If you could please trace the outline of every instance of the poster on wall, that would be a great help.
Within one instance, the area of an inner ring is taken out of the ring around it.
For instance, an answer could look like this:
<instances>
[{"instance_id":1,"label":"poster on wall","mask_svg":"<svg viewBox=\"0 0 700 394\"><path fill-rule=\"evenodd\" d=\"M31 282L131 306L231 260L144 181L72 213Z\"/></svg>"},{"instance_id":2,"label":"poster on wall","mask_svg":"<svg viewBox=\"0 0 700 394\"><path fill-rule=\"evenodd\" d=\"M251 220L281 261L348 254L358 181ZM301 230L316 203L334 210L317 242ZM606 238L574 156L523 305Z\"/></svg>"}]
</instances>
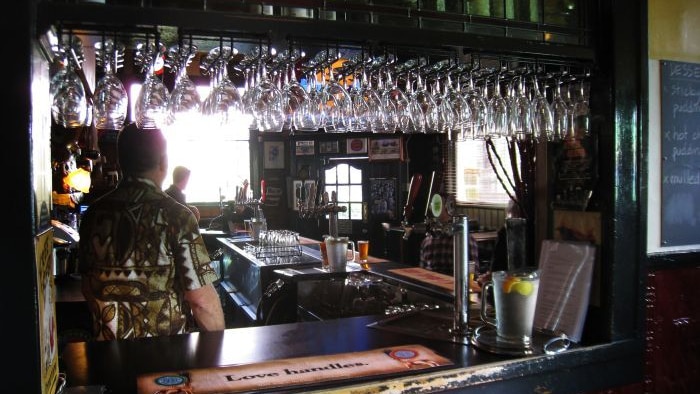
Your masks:
<instances>
[{"instance_id":1,"label":"poster on wall","mask_svg":"<svg viewBox=\"0 0 700 394\"><path fill-rule=\"evenodd\" d=\"M263 147L264 145L264 169L283 169L285 161L284 152L284 141L265 141Z\"/></svg>"},{"instance_id":2,"label":"poster on wall","mask_svg":"<svg viewBox=\"0 0 700 394\"><path fill-rule=\"evenodd\" d=\"M35 237L36 278L37 290L39 331L39 343L40 367L42 383L42 394L55 393L58 385L59 370L58 361L58 344L56 320L55 300L56 288L55 290L53 266L54 262L53 251L53 229L51 228Z\"/></svg>"},{"instance_id":3,"label":"poster on wall","mask_svg":"<svg viewBox=\"0 0 700 394\"><path fill-rule=\"evenodd\" d=\"M397 195L396 188L397 182L396 178L370 178L370 213L375 216L385 217L387 219L394 219L396 216L396 207Z\"/></svg>"},{"instance_id":4,"label":"poster on wall","mask_svg":"<svg viewBox=\"0 0 700 394\"><path fill-rule=\"evenodd\" d=\"M661 245L665 247L669 246L700 245L700 105L700 64L662 60L661 65L661 217Z\"/></svg>"},{"instance_id":5,"label":"poster on wall","mask_svg":"<svg viewBox=\"0 0 700 394\"><path fill-rule=\"evenodd\" d=\"M403 159L401 137L397 138L372 139L369 145L369 160L399 160Z\"/></svg>"}]
</instances>

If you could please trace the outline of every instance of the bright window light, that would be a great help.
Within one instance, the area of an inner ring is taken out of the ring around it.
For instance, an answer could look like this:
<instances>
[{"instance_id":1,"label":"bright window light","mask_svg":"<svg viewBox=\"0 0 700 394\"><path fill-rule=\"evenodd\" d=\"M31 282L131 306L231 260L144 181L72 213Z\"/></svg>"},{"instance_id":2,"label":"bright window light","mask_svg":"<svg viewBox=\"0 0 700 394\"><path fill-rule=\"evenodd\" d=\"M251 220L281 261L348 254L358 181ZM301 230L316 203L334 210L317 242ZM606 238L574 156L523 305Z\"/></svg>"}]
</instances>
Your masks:
<instances>
[{"instance_id":1,"label":"bright window light","mask_svg":"<svg viewBox=\"0 0 700 394\"><path fill-rule=\"evenodd\" d=\"M172 182L171 172L174 167L180 165L187 167L192 171L185 193L189 203L217 203L234 199L236 187L243 185L244 180L250 180L249 129L252 120L242 114L239 120L235 120L224 126L210 122L206 116L202 115L191 119L186 119L174 124L162 127L168 142L169 173L163 184L163 188L167 188ZM203 101L209 93L210 86L198 86L199 94ZM132 84L130 97L137 97L141 87L140 84ZM131 115L135 114L132 100Z\"/></svg>"}]
</instances>

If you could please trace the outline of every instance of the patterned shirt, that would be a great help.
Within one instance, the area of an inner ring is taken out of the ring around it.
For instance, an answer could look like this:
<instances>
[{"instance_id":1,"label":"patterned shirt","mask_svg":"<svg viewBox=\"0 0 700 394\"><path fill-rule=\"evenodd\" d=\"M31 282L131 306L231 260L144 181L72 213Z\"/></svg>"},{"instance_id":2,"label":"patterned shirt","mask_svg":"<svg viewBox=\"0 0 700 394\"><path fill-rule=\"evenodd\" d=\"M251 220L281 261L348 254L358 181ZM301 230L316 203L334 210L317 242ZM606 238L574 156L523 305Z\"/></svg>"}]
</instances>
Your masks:
<instances>
[{"instance_id":1,"label":"patterned shirt","mask_svg":"<svg viewBox=\"0 0 700 394\"><path fill-rule=\"evenodd\" d=\"M453 251L453 236L442 233L435 234L427 233L421 244L420 251L420 266L429 270L449 275L453 275L454 270ZM475 239L470 234L469 238L469 260L478 262L478 245Z\"/></svg>"},{"instance_id":2,"label":"patterned shirt","mask_svg":"<svg viewBox=\"0 0 700 394\"><path fill-rule=\"evenodd\" d=\"M167 195L149 179L124 178L115 189L92 203L81 219L79 250L79 260L83 292L93 319L94 337L100 340L145 337L186 333L190 311L183 297L186 290L194 290L217 281L217 275L209 265L210 259L193 213Z\"/></svg>"}]
</instances>

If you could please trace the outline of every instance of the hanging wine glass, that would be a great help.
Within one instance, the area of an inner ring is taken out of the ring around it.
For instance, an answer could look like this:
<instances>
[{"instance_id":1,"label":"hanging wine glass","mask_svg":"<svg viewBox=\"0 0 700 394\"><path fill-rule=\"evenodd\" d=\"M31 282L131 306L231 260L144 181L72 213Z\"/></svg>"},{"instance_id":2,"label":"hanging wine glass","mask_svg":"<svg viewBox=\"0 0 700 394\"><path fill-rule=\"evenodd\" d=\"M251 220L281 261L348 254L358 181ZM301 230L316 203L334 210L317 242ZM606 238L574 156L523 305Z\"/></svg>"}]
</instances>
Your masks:
<instances>
[{"instance_id":1,"label":"hanging wine glass","mask_svg":"<svg viewBox=\"0 0 700 394\"><path fill-rule=\"evenodd\" d=\"M578 85L577 95L574 102L572 111L574 134L578 139L588 135L590 132L590 111L587 91L584 78L581 78Z\"/></svg>"},{"instance_id":2,"label":"hanging wine glass","mask_svg":"<svg viewBox=\"0 0 700 394\"><path fill-rule=\"evenodd\" d=\"M395 62L395 55L391 54L385 56L378 56L373 58L370 63L373 75L376 80L376 87L373 89L368 79L368 85L363 89L363 95L372 101L379 100L376 106L376 111L375 123L372 130L377 133L394 133L398 127L398 118L396 104L391 101L384 100L384 96L387 90L383 77L387 66Z\"/></svg>"},{"instance_id":3,"label":"hanging wine glass","mask_svg":"<svg viewBox=\"0 0 700 394\"><path fill-rule=\"evenodd\" d=\"M260 79L255 85L252 92L251 103L252 114L255 119L260 132L281 132L283 128L285 120L285 116L283 95L281 91L268 75L267 66L267 62L271 60L275 54L274 49L270 49L268 53L260 52L261 56L258 63Z\"/></svg>"},{"instance_id":4,"label":"hanging wine glass","mask_svg":"<svg viewBox=\"0 0 700 394\"><path fill-rule=\"evenodd\" d=\"M306 55L297 49L290 49L285 51L277 57L280 59L280 67L283 71L284 84L282 90L284 105L285 121L284 128L294 131L299 129L294 118L296 113L308 98L307 92L297 79L296 74L296 63Z\"/></svg>"},{"instance_id":5,"label":"hanging wine glass","mask_svg":"<svg viewBox=\"0 0 700 394\"><path fill-rule=\"evenodd\" d=\"M488 133L488 126L490 122L489 117L489 108L486 93L486 80L485 78L481 87L474 81L474 78L476 71L471 71L469 77L469 88L466 96L466 100L470 108L472 115L469 134L473 139L483 139Z\"/></svg>"},{"instance_id":6,"label":"hanging wine glass","mask_svg":"<svg viewBox=\"0 0 700 394\"><path fill-rule=\"evenodd\" d=\"M532 136L532 108L530 100L527 96L525 85L525 78L524 74L520 74L517 78L518 83L516 88L515 97L512 102L512 106L510 110L511 114L510 119L511 131L509 134L517 139L525 139Z\"/></svg>"},{"instance_id":7,"label":"hanging wine glass","mask_svg":"<svg viewBox=\"0 0 700 394\"><path fill-rule=\"evenodd\" d=\"M455 93L450 75L450 70L452 67L450 59L446 59L436 63L431 66L431 71L436 73L433 95L436 103L436 119L435 132L448 133L448 137L451 141L455 135L451 132L457 128L457 116L456 109L453 104L454 94L461 97L461 94Z\"/></svg>"},{"instance_id":8,"label":"hanging wine glass","mask_svg":"<svg viewBox=\"0 0 700 394\"><path fill-rule=\"evenodd\" d=\"M168 90L160 78L156 73L157 70L161 70L163 66L163 56L167 48L160 43L151 42L149 43L138 43L136 49L134 59L136 65L141 67L146 74L146 76L136 100L135 107L135 122L139 128L147 129L150 128L159 128L164 127L168 111L168 100L169 94Z\"/></svg>"},{"instance_id":9,"label":"hanging wine glass","mask_svg":"<svg viewBox=\"0 0 700 394\"><path fill-rule=\"evenodd\" d=\"M228 75L228 65L232 58L237 52L234 47L222 46L211 49L207 55L200 63L200 67L204 67L210 75L211 80L210 84L211 88L209 95L202 102L201 109L202 113L210 119L214 125L221 126L227 126L241 119L243 112L243 105L242 98L237 88L230 79Z\"/></svg>"},{"instance_id":10,"label":"hanging wine glass","mask_svg":"<svg viewBox=\"0 0 700 394\"><path fill-rule=\"evenodd\" d=\"M324 81L321 91L322 102L324 103L324 118L323 127L325 132L343 132L352 130L353 113L352 100L348 92L338 80L333 66L338 59L339 61L339 55L334 56L327 56L325 65L328 70L328 79Z\"/></svg>"},{"instance_id":11,"label":"hanging wine glass","mask_svg":"<svg viewBox=\"0 0 700 394\"><path fill-rule=\"evenodd\" d=\"M177 122L193 124L198 117L200 113L201 100L195 84L189 77L187 73L187 67L195 56L198 48L188 40L184 40L181 45L170 48L166 61L166 65L177 75L174 84L173 90L170 94L167 105L167 124L171 125Z\"/></svg>"},{"instance_id":12,"label":"hanging wine glass","mask_svg":"<svg viewBox=\"0 0 700 394\"><path fill-rule=\"evenodd\" d=\"M467 137L468 125L472 118L472 114L470 106L462 93L461 82L459 75L463 70L463 65L458 65L452 70L448 70L446 76L444 99L444 103L441 107L440 114L447 113L452 110L452 127L449 126L449 119L441 114L441 123L445 123L444 127L446 131L455 133L455 139L464 141ZM457 74L456 81L453 86L452 76L453 72ZM444 107L448 105L449 103L449 107Z\"/></svg>"},{"instance_id":13,"label":"hanging wine glass","mask_svg":"<svg viewBox=\"0 0 700 394\"><path fill-rule=\"evenodd\" d=\"M412 64L407 65L415 73L416 79L416 89L411 91L408 96L409 104L407 108L408 122L407 127L403 130L408 133L415 132L421 133L432 132L436 132L438 122L437 103L432 93L428 90L423 82L423 78L421 68L427 66L427 59L423 57L413 60ZM411 71L409 71L407 78L407 92L410 85L410 79Z\"/></svg>"},{"instance_id":14,"label":"hanging wine glass","mask_svg":"<svg viewBox=\"0 0 700 394\"><path fill-rule=\"evenodd\" d=\"M499 70L495 75L493 95L489 101L489 110L491 114L489 124L489 136L493 138L501 137L508 134L508 126L509 122L508 115L509 109L501 91L501 72L504 70Z\"/></svg>"},{"instance_id":15,"label":"hanging wine glass","mask_svg":"<svg viewBox=\"0 0 700 394\"><path fill-rule=\"evenodd\" d=\"M408 104L408 100L405 94L397 85L391 71L388 67L385 67L386 75L386 87L382 94L382 98L386 109L390 115L387 129L392 131L401 130L406 127L409 121L407 113Z\"/></svg>"},{"instance_id":16,"label":"hanging wine glass","mask_svg":"<svg viewBox=\"0 0 700 394\"><path fill-rule=\"evenodd\" d=\"M116 43L110 39L95 43L95 49L96 63L104 68L104 75L96 84L93 102L93 118L96 129L105 129L120 130L123 126L127 115L128 107L128 94L121 81L115 74L123 62L124 50L124 46Z\"/></svg>"},{"instance_id":17,"label":"hanging wine glass","mask_svg":"<svg viewBox=\"0 0 700 394\"><path fill-rule=\"evenodd\" d=\"M532 77L534 94L534 98L532 101L533 125L533 133L536 137L538 142L542 142L552 140L554 130L552 109L544 93L546 79L549 76L545 75L539 77L534 75ZM543 88L539 88L541 84Z\"/></svg>"},{"instance_id":18,"label":"hanging wine glass","mask_svg":"<svg viewBox=\"0 0 700 394\"><path fill-rule=\"evenodd\" d=\"M77 72L83 59L82 43L78 36L69 36L68 42L60 44L56 54L63 67L52 78L50 84L50 94L52 98L51 112L55 122L63 127L70 128L80 127L90 124L91 118L85 88Z\"/></svg>"},{"instance_id":19,"label":"hanging wine glass","mask_svg":"<svg viewBox=\"0 0 700 394\"><path fill-rule=\"evenodd\" d=\"M564 72L556 78L554 93L552 101L553 129L553 140L558 141L566 137L569 129L570 113L570 108L563 97L561 92L563 83L562 79L567 77L568 73Z\"/></svg>"}]
</instances>

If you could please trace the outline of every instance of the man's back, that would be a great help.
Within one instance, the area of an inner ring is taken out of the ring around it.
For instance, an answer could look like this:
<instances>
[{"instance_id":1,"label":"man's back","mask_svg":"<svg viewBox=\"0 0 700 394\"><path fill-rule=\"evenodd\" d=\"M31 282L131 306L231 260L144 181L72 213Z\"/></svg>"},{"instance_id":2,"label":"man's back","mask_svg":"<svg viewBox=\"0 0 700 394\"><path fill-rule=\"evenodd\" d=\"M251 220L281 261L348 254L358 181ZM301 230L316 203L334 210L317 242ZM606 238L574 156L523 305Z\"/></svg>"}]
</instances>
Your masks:
<instances>
[{"instance_id":1,"label":"man's back","mask_svg":"<svg viewBox=\"0 0 700 394\"><path fill-rule=\"evenodd\" d=\"M128 178L122 181L116 189L91 204L82 220L81 226L80 259L83 287L93 319L96 339L132 338L183 333L187 330L187 309L182 295L185 290L193 290L214 282L218 277L208 264L210 260L197 226L196 220L190 211L167 196L151 180Z\"/></svg>"}]
</instances>

